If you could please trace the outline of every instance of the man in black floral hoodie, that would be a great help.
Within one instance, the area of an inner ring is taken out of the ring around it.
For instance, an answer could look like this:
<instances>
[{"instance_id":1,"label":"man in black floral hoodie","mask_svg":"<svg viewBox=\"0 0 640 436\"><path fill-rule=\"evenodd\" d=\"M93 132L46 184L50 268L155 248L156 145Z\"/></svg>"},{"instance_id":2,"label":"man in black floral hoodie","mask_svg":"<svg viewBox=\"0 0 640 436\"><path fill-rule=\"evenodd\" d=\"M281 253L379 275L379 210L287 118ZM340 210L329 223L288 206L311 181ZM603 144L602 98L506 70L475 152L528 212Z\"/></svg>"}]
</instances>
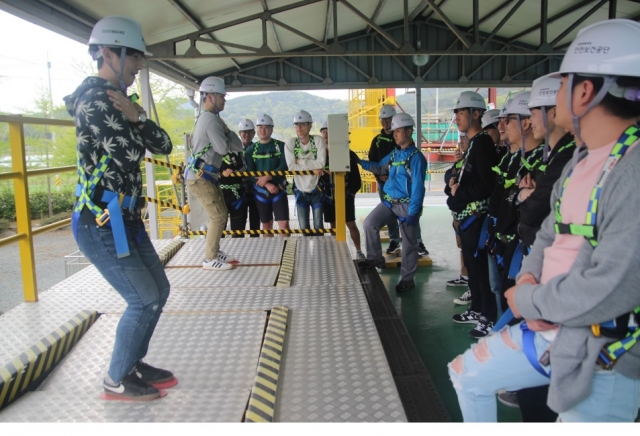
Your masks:
<instances>
[{"instance_id":1,"label":"man in black floral hoodie","mask_svg":"<svg viewBox=\"0 0 640 436\"><path fill-rule=\"evenodd\" d=\"M169 387L177 382L171 372L153 367L143 362L153 332L169 295L170 286L162 266L145 230L140 211L144 205L140 164L146 150L158 154L169 154L173 146L166 132L146 117L145 111L127 97L126 91L143 65L145 50L140 24L125 17L109 16L96 23L89 41L89 50L94 60L98 60L98 77L87 77L75 92L65 98L67 110L75 118L79 181L76 191L77 199L72 218L73 232L80 249L110 284L126 301L128 305L119 322L108 373L103 382L105 396L120 399L143 401L160 397L161 393L158 387Z\"/></svg>"}]
</instances>

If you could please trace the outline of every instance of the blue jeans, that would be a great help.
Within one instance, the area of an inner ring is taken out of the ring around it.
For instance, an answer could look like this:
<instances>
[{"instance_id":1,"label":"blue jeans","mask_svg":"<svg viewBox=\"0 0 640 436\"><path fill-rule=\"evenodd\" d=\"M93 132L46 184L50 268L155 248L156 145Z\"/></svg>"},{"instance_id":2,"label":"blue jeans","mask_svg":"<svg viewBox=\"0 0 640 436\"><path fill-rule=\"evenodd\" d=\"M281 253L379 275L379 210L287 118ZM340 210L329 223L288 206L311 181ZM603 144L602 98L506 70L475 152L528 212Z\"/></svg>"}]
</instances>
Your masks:
<instances>
[{"instance_id":1,"label":"blue jeans","mask_svg":"<svg viewBox=\"0 0 640 436\"><path fill-rule=\"evenodd\" d=\"M137 242L135 237L129 238L130 256L117 258L112 232L110 228L87 224L79 224L77 231L77 243L84 256L94 264L97 269L108 282L127 302L127 306L117 326L115 341L108 373L113 382L120 382L134 367L137 361L143 358L147 353L150 340L170 292L170 285L158 256L146 232L141 232ZM127 229L133 235L137 235L143 223L140 221L133 223L126 222Z\"/></svg>"},{"instance_id":2,"label":"blue jeans","mask_svg":"<svg viewBox=\"0 0 640 436\"><path fill-rule=\"evenodd\" d=\"M491 292L495 295L497 308L497 319L500 319L503 313L502 309L501 300L501 281L500 274L498 268L497 262L492 254L488 254L489 280L490 282Z\"/></svg>"},{"instance_id":3,"label":"blue jeans","mask_svg":"<svg viewBox=\"0 0 640 436\"><path fill-rule=\"evenodd\" d=\"M536 371L528 361L522 349L522 334L519 324L501 330L490 336L482 339L448 365L450 377L457 394L461 411L465 422L497 422L496 392L500 389L511 391L549 384L549 379ZM591 421L635 421L640 405L640 380L632 380L614 371L595 370L591 395L571 409L559 414L559 420L584 422ZM551 344L536 332L535 337L536 352L538 359Z\"/></svg>"},{"instance_id":4,"label":"blue jeans","mask_svg":"<svg viewBox=\"0 0 640 436\"><path fill-rule=\"evenodd\" d=\"M314 229L323 229L323 206L322 202L323 196L322 192L318 191L311 193L303 193L298 190L296 197L296 206L300 228L301 229L311 229L309 218L309 208L312 209L314 225Z\"/></svg>"}]
</instances>

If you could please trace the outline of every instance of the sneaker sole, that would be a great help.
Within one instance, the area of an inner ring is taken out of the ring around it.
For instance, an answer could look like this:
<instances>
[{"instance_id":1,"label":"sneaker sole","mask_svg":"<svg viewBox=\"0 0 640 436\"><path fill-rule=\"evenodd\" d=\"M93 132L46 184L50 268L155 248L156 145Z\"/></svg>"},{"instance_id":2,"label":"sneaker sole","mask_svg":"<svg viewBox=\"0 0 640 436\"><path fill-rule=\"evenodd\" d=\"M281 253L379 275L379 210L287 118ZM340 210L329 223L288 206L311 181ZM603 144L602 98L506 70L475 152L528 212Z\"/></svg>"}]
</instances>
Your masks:
<instances>
[{"instance_id":1,"label":"sneaker sole","mask_svg":"<svg viewBox=\"0 0 640 436\"><path fill-rule=\"evenodd\" d=\"M472 334L471 332L475 332L477 330L473 330L468 334L471 338L475 339L479 339L478 340L488 336L488 333L483 335L476 334Z\"/></svg>"},{"instance_id":2,"label":"sneaker sole","mask_svg":"<svg viewBox=\"0 0 640 436\"><path fill-rule=\"evenodd\" d=\"M170 388L176 386L178 383L178 379L174 377L169 380L162 381L156 382L147 382L156 388L160 390Z\"/></svg>"},{"instance_id":3,"label":"sneaker sole","mask_svg":"<svg viewBox=\"0 0 640 436\"><path fill-rule=\"evenodd\" d=\"M454 299L453 302L454 304L461 305L467 305L471 304L471 301L465 301L467 302L458 299Z\"/></svg>"},{"instance_id":4,"label":"sneaker sole","mask_svg":"<svg viewBox=\"0 0 640 436\"><path fill-rule=\"evenodd\" d=\"M121 401L136 402L151 401L162 398L168 394L165 390L159 390L159 393L155 394L142 395L135 397L127 396L111 392L103 392L100 397L105 400L110 401Z\"/></svg>"},{"instance_id":5,"label":"sneaker sole","mask_svg":"<svg viewBox=\"0 0 640 436\"><path fill-rule=\"evenodd\" d=\"M233 266L230 268L226 269L214 268L202 267L203 270L212 271L227 271L232 270L236 268L237 267Z\"/></svg>"},{"instance_id":6,"label":"sneaker sole","mask_svg":"<svg viewBox=\"0 0 640 436\"><path fill-rule=\"evenodd\" d=\"M476 324L480 321L476 320L468 320L462 321L454 319L453 320L452 318L453 322L460 324Z\"/></svg>"},{"instance_id":7,"label":"sneaker sole","mask_svg":"<svg viewBox=\"0 0 640 436\"><path fill-rule=\"evenodd\" d=\"M512 408L519 409L519 404L511 403L508 402L501 399L499 395L498 394L497 400L502 404L505 406Z\"/></svg>"},{"instance_id":8,"label":"sneaker sole","mask_svg":"<svg viewBox=\"0 0 640 436\"><path fill-rule=\"evenodd\" d=\"M446 286L449 287L468 287L468 284L464 283L465 284L453 284L447 283Z\"/></svg>"}]
</instances>

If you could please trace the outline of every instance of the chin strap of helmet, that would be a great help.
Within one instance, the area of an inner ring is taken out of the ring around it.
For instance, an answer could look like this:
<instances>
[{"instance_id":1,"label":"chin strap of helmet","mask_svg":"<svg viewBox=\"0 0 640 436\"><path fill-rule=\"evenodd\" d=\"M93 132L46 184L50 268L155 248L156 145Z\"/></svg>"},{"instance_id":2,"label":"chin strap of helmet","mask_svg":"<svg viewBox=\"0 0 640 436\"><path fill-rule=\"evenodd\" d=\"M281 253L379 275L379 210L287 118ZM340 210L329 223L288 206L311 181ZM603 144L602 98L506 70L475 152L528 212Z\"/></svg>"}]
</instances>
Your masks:
<instances>
[{"instance_id":1,"label":"chin strap of helmet","mask_svg":"<svg viewBox=\"0 0 640 436\"><path fill-rule=\"evenodd\" d=\"M567 102L569 111L572 117L572 125L574 130L574 134L578 143L584 145L585 143L581 136L580 123L580 119L586 115L590 110L601 102L618 77L612 76L604 76L604 82L602 87L583 113L579 115L574 114L572 106L572 97L574 73L569 73L567 80Z\"/></svg>"}]
</instances>

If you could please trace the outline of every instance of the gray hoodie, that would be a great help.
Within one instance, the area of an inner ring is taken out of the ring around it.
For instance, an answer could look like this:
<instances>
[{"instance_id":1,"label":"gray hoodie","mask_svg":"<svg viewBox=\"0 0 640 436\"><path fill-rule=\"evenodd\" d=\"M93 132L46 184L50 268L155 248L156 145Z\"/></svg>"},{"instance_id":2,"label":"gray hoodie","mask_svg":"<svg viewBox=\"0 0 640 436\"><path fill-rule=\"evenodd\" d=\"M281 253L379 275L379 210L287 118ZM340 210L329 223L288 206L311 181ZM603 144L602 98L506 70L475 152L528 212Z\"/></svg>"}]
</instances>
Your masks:
<instances>
[{"instance_id":1,"label":"gray hoodie","mask_svg":"<svg viewBox=\"0 0 640 436\"><path fill-rule=\"evenodd\" d=\"M640 191L637 186L637 178L640 173L640 147L636 146L629 150L611 171L603 186L599 200L596 225L598 246L594 249L586 239L570 271L553 278L543 285L524 284L519 287L515 297L517 307L524 318L548 320L561 326L551 347L551 365L552 371L548 402L549 407L557 412L567 411L590 395L593 375L597 368L595 363L601 347L612 339L594 337L589 326L611 320L640 306L640 222L637 215L640 210ZM551 246L555 238L555 215L553 211L543 223L536 237L531 253L525 258L520 274L530 273L539 281L541 274L545 248ZM614 370L632 379L640 379L640 345L636 345L618 360ZM551 211L555 210L555 203L561 193L563 183L569 171L577 163L575 159L567 164L559 180L555 183L551 197ZM579 160L588 154L584 150L579 152Z\"/></svg>"}]
</instances>

